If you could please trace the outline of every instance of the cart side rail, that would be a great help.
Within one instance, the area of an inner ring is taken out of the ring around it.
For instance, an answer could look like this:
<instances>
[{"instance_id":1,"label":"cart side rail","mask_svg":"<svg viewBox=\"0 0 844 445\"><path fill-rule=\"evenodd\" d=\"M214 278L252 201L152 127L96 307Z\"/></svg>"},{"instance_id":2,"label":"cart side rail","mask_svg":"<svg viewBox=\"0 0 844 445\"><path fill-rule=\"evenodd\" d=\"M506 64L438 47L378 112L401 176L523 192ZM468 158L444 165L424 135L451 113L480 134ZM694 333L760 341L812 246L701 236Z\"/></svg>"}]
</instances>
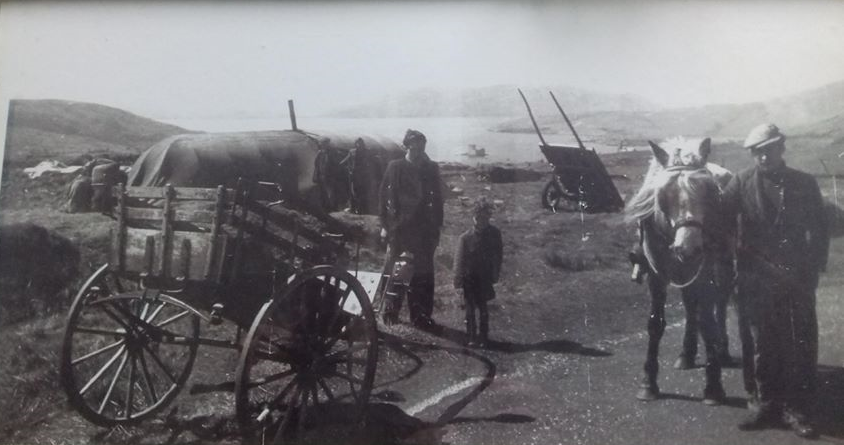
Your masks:
<instances>
[{"instance_id":1,"label":"cart side rail","mask_svg":"<svg viewBox=\"0 0 844 445\"><path fill-rule=\"evenodd\" d=\"M221 186L215 189L179 188L170 186L160 187L126 187L121 185L115 188L117 203L117 224L112 233L111 267L115 272L161 283L180 283L193 280L219 282L224 279L227 255L230 248L231 238L222 227L226 217L226 211L234 203L235 193Z\"/></svg>"}]
</instances>

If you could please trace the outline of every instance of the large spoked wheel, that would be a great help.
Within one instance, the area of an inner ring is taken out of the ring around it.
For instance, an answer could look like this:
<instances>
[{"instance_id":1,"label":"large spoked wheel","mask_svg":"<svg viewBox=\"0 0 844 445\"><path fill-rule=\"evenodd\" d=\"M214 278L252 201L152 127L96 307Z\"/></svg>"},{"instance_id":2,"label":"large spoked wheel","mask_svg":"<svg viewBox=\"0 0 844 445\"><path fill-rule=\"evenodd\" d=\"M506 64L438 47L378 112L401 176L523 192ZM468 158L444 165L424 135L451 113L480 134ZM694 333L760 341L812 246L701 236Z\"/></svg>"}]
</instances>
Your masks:
<instances>
[{"instance_id":1,"label":"large spoked wheel","mask_svg":"<svg viewBox=\"0 0 844 445\"><path fill-rule=\"evenodd\" d=\"M267 442L281 443L296 438L303 439L316 420L329 421L333 419L356 420L361 418L373 385L377 360L377 327L371 304L361 284L346 271L332 266L318 266L296 276L277 297L264 304L258 313L247 335L236 373L236 413L245 441L250 443L259 438Z\"/></svg>"},{"instance_id":2,"label":"large spoked wheel","mask_svg":"<svg viewBox=\"0 0 844 445\"><path fill-rule=\"evenodd\" d=\"M199 317L194 310L178 300L151 290L140 290L136 284L120 279L104 265L89 278L74 299L66 325L63 343L60 369L61 381L70 403L84 418L98 425L107 426L133 423L149 417L166 406L178 393L188 378L197 353L199 330Z\"/></svg>"}]
</instances>

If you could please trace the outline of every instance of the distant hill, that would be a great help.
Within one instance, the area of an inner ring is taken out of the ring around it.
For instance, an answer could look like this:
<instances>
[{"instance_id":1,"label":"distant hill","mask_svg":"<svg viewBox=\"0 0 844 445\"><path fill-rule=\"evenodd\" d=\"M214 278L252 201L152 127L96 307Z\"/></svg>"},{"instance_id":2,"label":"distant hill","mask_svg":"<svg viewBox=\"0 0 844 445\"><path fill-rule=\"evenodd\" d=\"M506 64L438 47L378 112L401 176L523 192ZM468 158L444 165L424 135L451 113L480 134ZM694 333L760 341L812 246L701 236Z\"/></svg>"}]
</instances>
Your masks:
<instances>
[{"instance_id":1,"label":"distant hill","mask_svg":"<svg viewBox=\"0 0 844 445\"><path fill-rule=\"evenodd\" d=\"M332 117L371 118L398 117L458 117L491 116L512 117L525 115L525 107L517 92L517 87L512 85L499 85L486 87L458 89L425 88L382 97L376 101L327 113ZM535 113L546 113L557 112L548 92L552 90L567 112L586 113L601 111L636 111L653 110L658 107L642 98L632 95L602 93L559 86L554 87L532 88L523 89Z\"/></svg>"},{"instance_id":2,"label":"distant hill","mask_svg":"<svg viewBox=\"0 0 844 445\"><path fill-rule=\"evenodd\" d=\"M5 163L29 163L33 160L57 159L67 162L86 157L105 156L115 158L134 157L154 143L171 135L191 132L179 127L162 123L115 108L96 104L58 100L12 100L10 104L5 153Z\"/></svg>"},{"instance_id":3,"label":"distant hill","mask_svg":"<svg viewBox=\"0 0 844 445\"><path fill-rule=\"evenodd\" d=\"M648 139L661 139L671 135L704 136L726 139L743 139L749 129L761 122L769 121L777 123L786 134L797 136L804 134L823 133L835 140L840 140L844 133L844 100L844 81L769 101L743 104L719 104L700 107L647 111L633 111L615 110L590 113L568 113L576 121L575 127L584 138L598 140L606 144L618 144L621 139L636 141ZM545 133L569 133L558 113L541 113L536 120ZM503 123L495 129L504 132L535 132L528 118L526 115Z\"/></svg>"}]
</instances>

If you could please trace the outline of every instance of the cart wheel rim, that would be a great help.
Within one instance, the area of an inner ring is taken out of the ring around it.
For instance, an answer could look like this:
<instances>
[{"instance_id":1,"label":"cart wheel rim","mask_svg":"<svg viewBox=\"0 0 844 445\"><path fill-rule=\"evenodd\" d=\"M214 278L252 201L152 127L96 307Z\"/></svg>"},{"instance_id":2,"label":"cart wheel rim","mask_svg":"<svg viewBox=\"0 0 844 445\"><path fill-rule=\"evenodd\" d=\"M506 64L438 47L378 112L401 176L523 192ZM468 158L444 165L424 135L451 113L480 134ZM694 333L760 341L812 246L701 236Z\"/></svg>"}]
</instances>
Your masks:
<instances>
[{"instance_id":1,"label":"cart wheel rim","mask_svg":"<svg viewBox=\"0 0 844 445\"><path fill-rule=\"evenodd\" d=\"M301 436L318 422L330 422L342 416L358 416L363 412L373 385L377 358L377 332L374 314L367 295L360 283L346 271L332 266L319 266L296 276L277 297L265 303L257 315L247 335L238 365L235 392L237 416L243 434L249 440L259 435L282 441Z\"/></svg>"},{"instance_id":2,"label":"cart wheel rim","mask_svg":"<svg viewBox=\"0 0 844 445\"><path fill-rule=\"evenodd\" d=\"M138 290L126 290L127 286L109 270L106 265L97 270L80 290L73 302L66 324L62 348L60 371L61 382L71 405L86 419L98 425L108 426L133 423L148 417L163 409L177 394L187 379L195 359L198 345L199 319L185 304L171 297Z\"/></svg>"}]
</instances>

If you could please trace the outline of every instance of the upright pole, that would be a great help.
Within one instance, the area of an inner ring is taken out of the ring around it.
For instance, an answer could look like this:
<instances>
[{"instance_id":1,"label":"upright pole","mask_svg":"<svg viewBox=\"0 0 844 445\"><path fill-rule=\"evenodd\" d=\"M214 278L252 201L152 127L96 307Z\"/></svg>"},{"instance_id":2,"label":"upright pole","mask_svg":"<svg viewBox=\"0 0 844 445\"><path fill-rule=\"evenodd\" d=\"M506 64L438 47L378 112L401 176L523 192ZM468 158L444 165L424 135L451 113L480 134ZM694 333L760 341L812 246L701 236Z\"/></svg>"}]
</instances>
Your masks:
<instances>
[{"instance_id":1,"label":"upright pole","mask_svg":"<svg viewBox=\"0 0 844 445\"><path fill-rule=\"evenodd\" d=\"M290 117L292 130L297 131L298 131L295 112L293 100L288 100L289 115Z\"/></svg>"},{"instance_id":2,"label":"upright pole","mask_svg":"<svg viewBox=\"0 0 844 445\"><path fill-rule=\"evenodd\" d=\"M561 113L565 121L576 139L578 144L581 149L586 150L586 148L582 142L566 114L560 105L553 93L553 92L548 91L558 109Z\"/></svg>"},{"instance_id":3,"label":"upright pole","mask_svg":"<svg viewBox=\"0 0 844 445\"><path fill-rule=\"evenodd\" d=\"M832 177L834 197L835 203L837 207L838 205L837 181L837 176L835 173L831 173L826 164L824 160L821 159L820 161L826 173Z\"/></svg>"},{"instance_id":4,"label":"upright pole","mask_svg":"<svg viewBox=\"0 0 844 445\"><path fill-rule=\"evenodd\" d=\"M531 109L521 89L517 89L523 100L527 109L529 116L534 127L541 142L543 146L547 146L547 144L543 137L543 136L534 117Z\"/></svg>"}]
</instances>

